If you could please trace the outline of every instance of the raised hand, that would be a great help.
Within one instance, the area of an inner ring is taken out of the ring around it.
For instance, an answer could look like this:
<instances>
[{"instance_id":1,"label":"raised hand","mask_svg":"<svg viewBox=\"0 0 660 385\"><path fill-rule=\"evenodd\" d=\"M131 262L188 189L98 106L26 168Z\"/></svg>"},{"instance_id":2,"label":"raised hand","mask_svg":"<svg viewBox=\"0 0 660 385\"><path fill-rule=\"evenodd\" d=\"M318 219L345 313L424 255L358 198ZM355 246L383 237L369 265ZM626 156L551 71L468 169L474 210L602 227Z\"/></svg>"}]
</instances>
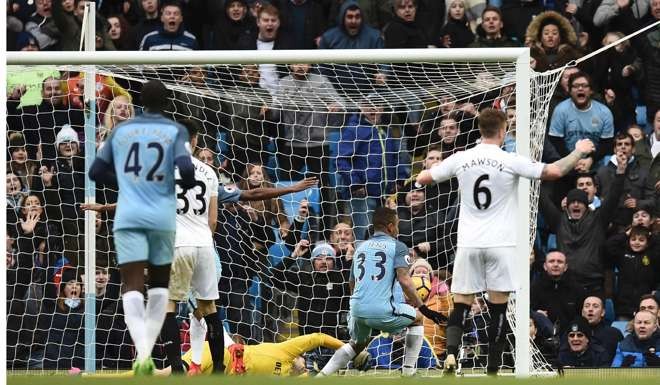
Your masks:
<instances>
[{"instance_id":1,"label":"raised hand","mask_svg":"<svg viewBox=\"0 0 660 385\"><path fill-rule=\"evenodd\" d=\"M587 139L581 139L576 143L575 148L584 156L585 156L595 151L595 146L591 140Z\"/></svg>"},{"instance_id":2,"label":"raised hand","mask_svg":"<svg viewBox=\"0 0 660 385\"><path fill-rule=\"evenodd\" d=\"M55 173L54 166L52 166L49 168L45 166L40 167L40 172L44 186L48 187L52 186L53 182L53 178Z\"/></svg>"},{"instance_id":3,"label":"raised hand","mask_svg":"<svg viewBox=\"0 0 660 385\"><path fill-rule=\"evenodd\" d=\"M20 221L21 227L24 233L27 234L32 234L39 220L39 213L35 211L29 211L27 214L26 218L24 221L21 217Z\"/></svg>"},{"instance_id":4,"label":"raised hand","mask_svg":"<svg viewBox=\"0 0 660 385\"><path fill-rule=\"evenodd\" d=\"M296 245L294 250L291 256L296 258L301 256L306 253L306 252L309 248L310 242L309 244L309 240L305 239L299 241Z\"/></svg>"},{"instance_id":5,"label":"raised hand","mask_svg":"<svg viewBox=\"0 0 660 385\"><path fill-rule=\"evenodd\" d=\"M620 151L616 154L617 164L617 168L616 172L617 174L621 174L625 173L628 163L628 159L626 155L621 151Z\"/></svg>"},{"instance_id":6,"label":"raised hand","mask_svg":"<svg viewBox=\"0 0 660 385\"><path fill-rule=\"evenodd\" d=\"M314 177L310 177L302 180L303 181L298 182L292 186L294 192L305 191L303 190L317 186L318 182L318 180Z\"/></svg>"}]
</instances>

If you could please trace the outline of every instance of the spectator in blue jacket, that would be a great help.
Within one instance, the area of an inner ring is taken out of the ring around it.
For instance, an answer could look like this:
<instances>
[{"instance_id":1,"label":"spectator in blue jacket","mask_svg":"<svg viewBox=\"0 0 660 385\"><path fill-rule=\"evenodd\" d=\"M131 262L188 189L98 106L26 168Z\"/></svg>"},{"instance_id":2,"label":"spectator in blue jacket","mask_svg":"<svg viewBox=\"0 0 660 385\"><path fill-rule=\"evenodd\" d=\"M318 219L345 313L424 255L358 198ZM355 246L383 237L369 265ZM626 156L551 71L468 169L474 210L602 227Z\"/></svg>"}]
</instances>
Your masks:
<instances>
[{"instance_id":1,"label":"spectator in blue jacket","mask_svg":"<svg viewBox=\"0 0 660 385\"><path fill-rule=\"evenodd\" d=\"M164 4L161 9L161 18L162 25L159 29L145 35L140 44L139 50L143 51L192 50L198 49L198 43L195 35L185 30L183 26L183 16L181 4L177 2L170 2Z\"/></svg>"},{"instance_id":2,"label":"spectator in blue jacket","mask_svg":"<svg viewBox=\"0 0 660 385\"><path fill-rule=\"evenodd\" d=\"M403 181L409 177L410 172L405 161L401 161L402 144L400 138L395 138L388 127L380 126L383 112L382 103L378 103L376 95L371 94L360 102L360 109L361 113L351 116L347 126L342 130L338 145L337 168L339 176L340 198L349 200L356 240L364 240L370 221L370 215L376 207L380 206L382 196L395 192L395 180Z\"/></svg>"},{"instance_id":3,"label":"spectator in blue jacket","mask_svg":"<svg viewBox=\"0 0 660 385\"><path fill-rule=\"evenodd\" d=\"M624 338L618 345L616 355L612 363L612 367L660 367L660 333L658 330L658 325L657 316L651 312L647 311L640 311L636 313L633 323L633 332Z\"/></svg>"}]
</instances>

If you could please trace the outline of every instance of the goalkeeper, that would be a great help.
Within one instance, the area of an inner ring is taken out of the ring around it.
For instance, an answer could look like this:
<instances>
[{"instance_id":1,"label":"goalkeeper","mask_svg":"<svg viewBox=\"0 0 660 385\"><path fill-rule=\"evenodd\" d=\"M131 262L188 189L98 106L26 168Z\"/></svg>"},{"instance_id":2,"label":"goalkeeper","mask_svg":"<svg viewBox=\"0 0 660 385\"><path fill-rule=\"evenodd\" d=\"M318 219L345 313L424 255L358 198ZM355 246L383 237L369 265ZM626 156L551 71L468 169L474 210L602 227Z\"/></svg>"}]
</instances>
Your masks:
<instances>
[{"instance_id":1,"label":"goalkeeper","mask_svg":"<svg viewBox=\"0 0 660 385\"><path fill-rule=\"evenodd\" d=\"M306 375L307 371L303 354L321 347L337 350L345 344L341 341L324 333L314 333L293 338L282 343L264 343L256 345L244 345L235 343L229 344L225 337L225 345L229 347L225 349L224 360L225 374L232 375L241 375L245 374L258 375L293 376ZM214 366L209 343L205 341L201 362L201 369L204 374L212 374ZM186 368L190 367L192 360L192 353L190 349L180 358ZM168 366L163 369L155 370L154 374L158 376L170 376L172 367ZM130 377L134 375L133 370L119 374L119 377ZM97 375L101 377L115 377L118 375Z\"/></svg>"}]
</instances>

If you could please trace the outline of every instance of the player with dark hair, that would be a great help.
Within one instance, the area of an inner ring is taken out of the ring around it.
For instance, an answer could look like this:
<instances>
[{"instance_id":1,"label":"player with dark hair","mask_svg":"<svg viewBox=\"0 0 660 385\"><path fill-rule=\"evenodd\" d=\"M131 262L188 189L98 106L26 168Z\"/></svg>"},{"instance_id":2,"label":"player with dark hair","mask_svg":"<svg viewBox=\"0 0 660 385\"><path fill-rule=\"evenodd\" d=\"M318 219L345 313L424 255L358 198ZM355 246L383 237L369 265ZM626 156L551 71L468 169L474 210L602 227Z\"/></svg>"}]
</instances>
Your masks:
<instances>
[{"instance_id":1,"label":"player with dark hair","mask_svg":"<svg viewBox=\"0 0 660 385\"><path fill-rule=\"evenodd\" d=\"M409 274L407 261L408 247L397 239L399 221L395 210L379 206L373 213L373 222L374 235L360 245L355 252L349 285L354 289L350 301L349 333L351 337L350 342L339 348L318 375L327 376L346 366L348 362L366 347L370 339L372 328L390 333L398 333L407 326L408 330L405 339L405 354L403 360L402 374L409 377L415 374L417 361L422 345L424 333L423 315L437 323L447 320L441 314L427 308L419 297ZM396 302L392 291L397 280L411 304Z\"/></svg>"},{"instance_id":2,"label":"player with dark hair","mask_svg":"<svg viewBox=\"0 0 660 385\"><path fill-rule=\"evenodd\" d=\"M496 374L501 363L501 353L505 341L506 311L509 294L516 286L514 282L516 233L514 226L517 208L516 193L519 177L549 180L559 179L573 169L578 160L595 150L590 140L578 140L575 150L565 157L551 164L536 163L526 158L501 150L507 125L505 113L488 107L479 114L479 127L483 141L472 149L456 153L431 169L422 171L417 178L417 183L424 185L441 182L454 177L458 178L461 198L458 233L458 248L454 264L452 290L454 294L454 309L450 315L447 330L447 357L445 361L445 370L456 370L456 360L463 330L463 324L476 294L488 291L491 320L488 332L489 346L487 370L489 374Z\"/></svg>"},{"instance_id":3,"label":"player with dark hair","mask_svg":"<svg viewBox=\"0 0 660 385\"><path fill-rule=\"evenodd\" d=\"M168 296L170 265L172 261L176 226L176 204L174 166L178 167L181 178L181 186L186 189L193 188L195 180L188 132L183 126L163 116L163 110L167 105L168 92L162 82L153 79L144 85L141 96L146 111L143 115L126 121L115 127L107 139L101 146L89 173L92 180L103 183L112 183L116 181L119 187L119 194L113 231L124 292L122 296L124 318L137 351L137 358L133 365L134 371L139 374L152 374L155 367L151 353L164 321ZM149 282L148 299L145 309L144 300L145 268L148 269Z\"/></svg>"}]
</instances>

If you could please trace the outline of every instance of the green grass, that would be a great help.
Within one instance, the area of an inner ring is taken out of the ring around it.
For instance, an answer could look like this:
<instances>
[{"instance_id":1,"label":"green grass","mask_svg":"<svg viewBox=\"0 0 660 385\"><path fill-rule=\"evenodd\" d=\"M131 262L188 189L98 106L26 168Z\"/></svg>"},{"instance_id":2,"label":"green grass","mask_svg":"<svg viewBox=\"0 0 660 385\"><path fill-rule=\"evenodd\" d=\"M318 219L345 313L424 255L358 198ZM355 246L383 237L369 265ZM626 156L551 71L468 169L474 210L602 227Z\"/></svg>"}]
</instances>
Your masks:
<instances>
[{"instance_id":1,"label":"green grass","mask_svg":"<svg viewBox=\"0 0 660 385\"><path fill-rule=\"evenodd\" d=\"M80 376L74 377L56 374L46 375L10 375L7 379L7 385L109 385L113 384L160 385L179 385L183 384L200 385L258 385L281 384L290 385L307 384L334 385L352 385L361 384L378 385L395 384L448 385L495 384L499 385L512 384L569 385L587 384L608 385L619 385L629 383L636 385L658 385L660 381L660 370L655 369L631 370L609 370L590 370L568 371L564 377L521 379L501 376L497 378L477 377L416 377L412 379L403 379L395 375L373 376L337 376L321 379L280 377L265 377L255 376L231 377L205 376L192 378L182 377L149 377L127 378L107 378L87 376Z\"/></svg>"}]
</instances>

